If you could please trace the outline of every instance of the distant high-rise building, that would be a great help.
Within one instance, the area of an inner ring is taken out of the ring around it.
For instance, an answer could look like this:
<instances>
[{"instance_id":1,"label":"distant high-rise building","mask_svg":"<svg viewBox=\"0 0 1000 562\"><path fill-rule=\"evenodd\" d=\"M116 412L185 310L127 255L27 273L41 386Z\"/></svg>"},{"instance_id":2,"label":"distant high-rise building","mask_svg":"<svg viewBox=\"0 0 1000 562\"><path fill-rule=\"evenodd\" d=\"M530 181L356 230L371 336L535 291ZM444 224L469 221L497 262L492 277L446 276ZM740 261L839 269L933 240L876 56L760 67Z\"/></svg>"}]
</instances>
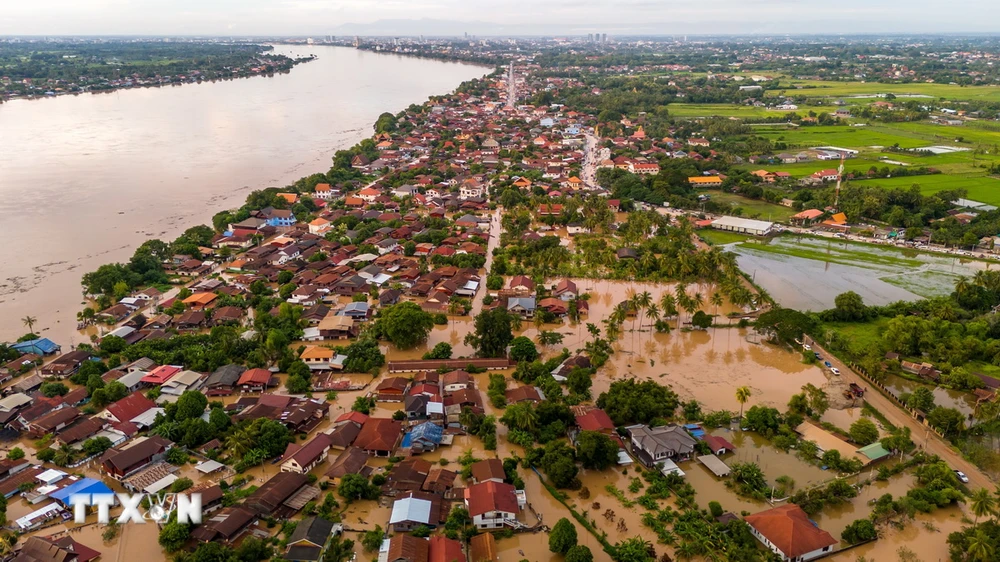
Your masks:
<instances>
[{"instance_id":1,"label":"distant high-rise building","mask_svg":"<svg viewBox=\"0 0 1000 562\"><path fill-rule=\"evenodd\" d=\"M353 42L354 47L356 48L360 46L360 38L357 36L355 36Z\"/></svg>"},{"instance_id":2,"label":"distant high-rise building","mask_svg":"<svg viewBox=\"0 0 1000 562\"><path fill-rule=\"evenodd\" d=\"M469 36L467 32L464 33L464 38L467 39L468 39Z\"/></svg>"},{"instance_id":3,"label":"distant high-rise building","mask_svg":"<svg viewBox=\"0 0 1000 562\"><path fill-rule=\"evenodd\" d=\"M607 41L607 35L605 32L603 35L602 33L601 41L602 43L606 43Z\"/></svg>"},{"instance_id":4,"label":"distant high-rise building","mask_svg":"<svg viewBox=\"0 0 1000 562\"><path fill-rule=\"evenodd\" d=\"M594 40L594 35L595 34L592 33L588 34L587 41L589 42L593 42Z\"/></svg>"}]
</instances>

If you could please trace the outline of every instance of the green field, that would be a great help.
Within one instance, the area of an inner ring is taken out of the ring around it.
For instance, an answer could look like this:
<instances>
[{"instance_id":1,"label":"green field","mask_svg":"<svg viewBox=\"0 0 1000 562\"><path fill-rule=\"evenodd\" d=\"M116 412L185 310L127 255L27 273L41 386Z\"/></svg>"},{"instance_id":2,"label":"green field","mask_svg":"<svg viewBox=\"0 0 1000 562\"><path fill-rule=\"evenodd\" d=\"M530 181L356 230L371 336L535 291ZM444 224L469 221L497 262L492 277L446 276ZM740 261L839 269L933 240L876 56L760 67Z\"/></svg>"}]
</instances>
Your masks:
<instances>
[{"instance_id":1,"label":"green field","mask_svg":"<svg viewBox=\"0 0 1000 562\"><path fill-rule=\"evenodd\" d=\"M724 231L712 229L705 229L698 232L699 237L710 244L718 246L734 243L739 243L748 240L750 236L733 232Z\"/></svg>"},{"instance_id":2,"label":"green field","mask_svg":"<svg viewBox=\"0 0 1000 562\"><path fill-rule=\"evenodd\" d=\"M794 209L770 203L760 200L751 199L735 194L716 191L711 191L707 192L713 201L721 203L728 203L743 209L743 216L750 218L757 217L762 220L767 220L775 222L786 222L793 215L797 213Z\"/></svg>"},{"instance_id":3,"label":"green field","mask_svg":"<svg viewBox=\"0 0 1000 562\"><path fill-rule=\"evenodd\" d=\"M916 148L931 145L926 140L903 135L890 129L879 129L868 127L829 126L810 126L793 129L772 127L758 127L754 129L755 133L774 142L784 142L791 147L802 148L810 148L820 146L836 146L844 148L861 149L877 146L891 146L898 143L902 148Z\"/></svg>"},{"instance_id":4,"label":"green field","mask_svg":"<svg viewBox=\"0 0 1000 562\"><path fill-rule=\"evenodd\" d=\"M792 113L793 111L776 110L758 107L729 104L669 104L667 113L676 117L708 117L712 116L750 118L757 118L778 117ZM832 106L801 106L794 113L805 116L810 110L819 113L826 112L831 113L838 108Z\"/></svg>"},{"instance_id":5,"label":"green field","mask_svg":"<svg viewBox=\"0 0 1000 562\"><path fill-rule=\"evenodd\" d=\"M785 95L801 95L819 97L835 97L892 93L896 95L914 94L930 96L935 99L941 98L959 100L973 100L1000 101L1000 87L992 86L963 86L944 84L912 83L908 84L891 84L856 82L841 82L806 80L790 80L790 85L783 91ZM780 92L774 91L767 93L776 97Z\"/></svg>"},{"instance_id":6,"label":"green field","mask_svg":"<svg viewBox=\"0 0 1000 562\"><path fill-rule=\"evenodd\" d=\"M945 190L963 189L967 190L967 198L989 204L1000 206L1000 179L984 176L974 177L939 174L941 175L900 177L884 179L863 180L855 182L864 185L875 185L887 188L901 187L906 188L914 184L919 185L921 193L930 194Z\"/></svg>"}]
</instances>

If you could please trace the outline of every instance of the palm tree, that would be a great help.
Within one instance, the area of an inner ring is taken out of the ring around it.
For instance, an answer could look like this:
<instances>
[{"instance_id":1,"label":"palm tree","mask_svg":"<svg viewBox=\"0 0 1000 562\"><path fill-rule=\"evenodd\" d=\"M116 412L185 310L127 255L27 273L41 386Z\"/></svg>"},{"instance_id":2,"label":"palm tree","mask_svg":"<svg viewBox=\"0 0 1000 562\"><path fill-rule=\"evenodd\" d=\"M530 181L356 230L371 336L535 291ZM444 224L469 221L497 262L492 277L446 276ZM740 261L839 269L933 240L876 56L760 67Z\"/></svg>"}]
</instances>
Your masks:
<instances>
[{"instance_id":1,"label":"palm tree","mask_svg":"<svg viewBox=\"0 0 1000 562\"><path fill-rule=\"evenodd\" d=\"M970 505L975 516L975 523L977 524L980 517L994 513L996 506L996 500L990 492L984 488L980 488L973 493L970 497Z\"/></svg>"},{"instance_id":2,"label":"palm tree","mask_svg":"<svg viewBox=\"0 0 1000 562\"><path fill-rule=\"evenodd\" d=\"M970 560L984 562L988 560L993 560L993 555L995 550L992 544L991 539L982 529L978 529L969 540L968 547L968 555Z\"/></svg>"},{"instance_id":3,"label":"palm tree","mask_svg":"<svg viewBox=\"0 0 1000 562\"><path fill-rule=\"evenodd\" d=\"M743 409L745 404L750 398L752 393L750 388L746 386L741 386L736 389L736 398L740 405L740 419L742 420Z\"/></svg>"},{"instance_id":4,"label":"palm tree","mask_svg":"<svg viewBox=\"0 0 1000 562\"><path fill-rule=\"evenodd\" d=\"M723 304L723 299L721 294L718 290L712 293L710 299L710 303L715 307L714 309L713 316L717 316L718 311L718 307Z\"/></svg>"},{"instance_id":5,"label":"palm tree","mask_svg":"<svg viewBox=\"0 0 1000 562\"><path fill-rule=\"evenodd\" d=\"M537 415L534 409L526 403L522 403L513 405L506 410L504 417L510 416L509 420L512 427L518 429L529 432L534 431L537 425Z\"/></svg>"},{"instance_id":6,"label":"palm tree","mask_svg":"<svg viewBox=\"0 0 1000 562\"><path fill-rule=\"evenodd\" d=\"M21 319L22 323L27 326L30 333L34 333L33 329L33 325L37 322L37 318L29 315Z\"/></svg>"},{"instance_id":7,"label":"palm tree","mask_svg":"<svg viewBox=\"0 0 1000 562\"><path fill-rule=\"evenodd\" d=\"M652 324L656 324L660 318L660 309L658 305L654 302L649 304L646 308L646 317L650 319Z\"/></svg>"},{"instance_id":8,"label":"palm tree","mask_svg":"<svg viewBox=\"0 0 1000 562\"><path fill-rule=\"evenodd\" d=\"M665 293L661 297L660 304L663 316L668 317L677 316L676 300L673 294Z\"/></svg>"}]
</instances>

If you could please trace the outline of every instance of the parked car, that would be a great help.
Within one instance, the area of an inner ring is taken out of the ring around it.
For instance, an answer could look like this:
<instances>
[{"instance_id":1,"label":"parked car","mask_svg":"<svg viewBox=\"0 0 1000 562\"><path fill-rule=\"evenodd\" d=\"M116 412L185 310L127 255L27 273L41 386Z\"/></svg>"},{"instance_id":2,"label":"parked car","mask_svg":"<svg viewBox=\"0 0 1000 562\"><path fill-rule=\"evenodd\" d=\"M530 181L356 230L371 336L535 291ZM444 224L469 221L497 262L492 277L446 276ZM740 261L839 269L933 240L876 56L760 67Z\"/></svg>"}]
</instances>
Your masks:
<instances>
[{"instance_id":1,"label":"parked car","mask_svg":"<svg viewBox=\"0 0 1000 562\"><path fill-rule=\"evenodd\" d=\"M814 356L815 356L817 360L822 360L822 359L821 355L817 352L814 352Z\"/></svg>"},{"instance_id":2,"label":"parked car","mask_svg":"<svg viewBox=\"0 0 1000 562\"><path fill-rule=\"evenodd\" d=\"M832 368L832 364L828 361L825 361L824 363L825 367L830 368Z\"/></svg>"},{"instance_id":3,"label":"parked car","mask_svg":"<svg viewBox=\"0 0 1000 562\"><path fill-rule=\"evenodd\" d=\"M812 349L810 345L806 344L804 346L803 344L803 349L807 351L809 351Z\"/></svg>"},{"instance_id":4,"label":"parked car","mask_svg":"<svg viewBox=\"0 0 1000 562\"><path fill-rule=\"evenodd\" d=\"M959 470L954 470L954 472L958 479L963 483L968 483L970 482L969 478L965 475L965 473Z\"/></svg>"},{"instance_id":5,"label":"parked car","mask_svg":"<svg viewBox=\"0 0 1000 562\"><path fill-rule=\"evenodd\" d=\"M831 367L830 370L833 374L839 376L840 374L840 370L834 367Z\"/></svg>"}]
</instances>

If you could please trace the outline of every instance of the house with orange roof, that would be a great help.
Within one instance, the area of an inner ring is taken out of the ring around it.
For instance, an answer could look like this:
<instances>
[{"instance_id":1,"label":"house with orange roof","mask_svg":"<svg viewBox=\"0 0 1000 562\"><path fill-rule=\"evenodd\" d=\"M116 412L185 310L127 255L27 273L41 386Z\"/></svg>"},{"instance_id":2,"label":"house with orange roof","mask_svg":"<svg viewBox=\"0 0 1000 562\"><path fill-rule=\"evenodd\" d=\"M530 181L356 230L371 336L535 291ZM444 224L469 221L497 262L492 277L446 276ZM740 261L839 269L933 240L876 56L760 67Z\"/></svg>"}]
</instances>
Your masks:
<instances>
[{"instance_id":1,"label":"house with orange roof","mask_svg":"<svg viewBox=\"0 0 1000 562\"><path fill-rule=\"evenodd\" d=\"M829 533L819 528L799 506L794 504L786 504L744 518L754 536L766 547L778 555L783 561L805 562L828 554L840 542Z\"/></svg>"},{"instance_id":2,"label":"house with orange roof","mask_svg":"<svg viewBox=\"0 0 1000 562\"><path fill-rule=\"evenodd\" d=\"M689 184L696 187L721 187L724 178L720 175L714 175L712 176L696 176L688 178Z\"/></svg>"},{"instance_id":3,"label":"house with orange roof","mask_svg":"<svg viewBox=\"0 0 1000 562\"><path fill-rule=\"evenodd\" d=\"M329 231L332 223L328 220L322 217L318 217L309 223L308 226L309 231L311 234L322 235Z\"/></svg>"},{"instance_id":4,"label":"house with orange roof","mask_svg":"<svg viewBox=\"0 0 1000 562\"><path fill-rule=\"evenodd\" d=\"M198 311L208 308L219 296L214 293L210 293L207 292L203 293L196 293L181 301L187 306L189 310Z\"/></svg>"},{"instance_id":5,"label":"house with orange roof","mask_svg":"<svg viewBox=\"0 0 1000 562\"><path fill-rule=\"evenodd\" d=\"M806 209L790 217L790 221L794 224L802 226L807 226L813 223L823 215L823 211L816 209Z\"/></svg>"},{"instance_id":6,"label":"house with orange roof","mask_svg":"<svg viewBox=\"0 0 1000 562\"><path fill-rule=\"evenodd\" d=\"M277 193L277 195L285 200L288 204L294 204L298 202L299 198L298 194L294 193Z\"/></svg>"}]
</instances>

